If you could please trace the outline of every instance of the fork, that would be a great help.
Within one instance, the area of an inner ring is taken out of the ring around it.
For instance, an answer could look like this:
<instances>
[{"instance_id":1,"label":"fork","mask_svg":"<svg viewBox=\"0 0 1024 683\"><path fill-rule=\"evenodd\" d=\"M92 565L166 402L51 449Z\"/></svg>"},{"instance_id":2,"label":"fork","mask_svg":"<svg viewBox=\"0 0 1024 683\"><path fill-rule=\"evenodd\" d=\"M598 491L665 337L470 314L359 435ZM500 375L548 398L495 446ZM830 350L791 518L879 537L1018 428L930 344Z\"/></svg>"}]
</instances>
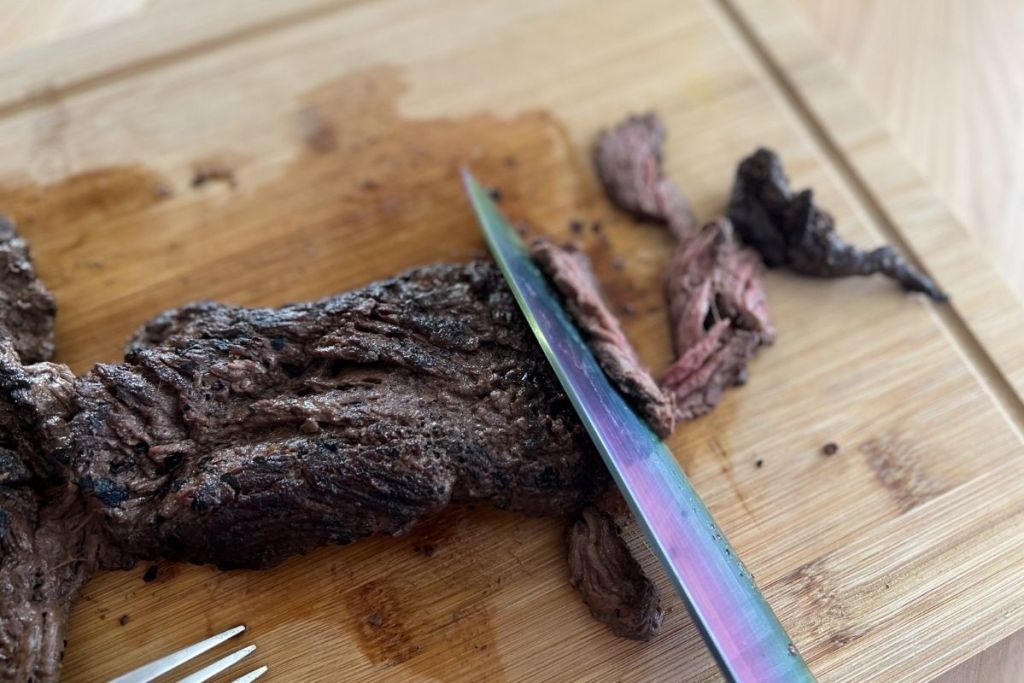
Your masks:
<instances>
[{"instance_id":1,"label":"fork","mask_svg":"<svg viewBox=\"0 0 1024 683\"><path fill-rule=\"evenodd\" d=\"M191 645L113 679L110 683L147 683L193 659L203 653L236 636L245 630L245 625L238 625L223 632ZM179 681L179 683L201 683L210 679L252 653L255 649L254 644L240 649L212 663ZM234 680L230 683L251 683L268 671L268 666L262 666Z\"/></svg>"}]
</instances>

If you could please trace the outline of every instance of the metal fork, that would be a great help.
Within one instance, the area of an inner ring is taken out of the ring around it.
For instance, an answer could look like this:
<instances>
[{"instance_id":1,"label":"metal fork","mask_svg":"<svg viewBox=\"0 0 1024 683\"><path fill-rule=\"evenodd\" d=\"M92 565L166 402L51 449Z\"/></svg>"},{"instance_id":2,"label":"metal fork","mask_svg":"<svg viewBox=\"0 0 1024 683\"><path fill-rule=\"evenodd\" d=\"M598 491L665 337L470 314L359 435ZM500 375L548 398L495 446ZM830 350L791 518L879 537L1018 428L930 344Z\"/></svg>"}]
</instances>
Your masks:
<instances>
[{"instance_id":1,"label":"metal fork","mask_svg":"<svg viewBox=\"0 0 1024 683\"><path fill-rule=\"evenodd\" d=\"M147 683L193 659L203 653L236 636L245 630L245 625L238 625L221 633L184 648L127 673L114 679L109 683ZM240 649L218 660L182 679L178 683L201 683L210 679L255 651L255 646L251 645ZM230 683L251 683L268 671L268 666L262 666L236 679Z\"/></svg>"}]
</instances>

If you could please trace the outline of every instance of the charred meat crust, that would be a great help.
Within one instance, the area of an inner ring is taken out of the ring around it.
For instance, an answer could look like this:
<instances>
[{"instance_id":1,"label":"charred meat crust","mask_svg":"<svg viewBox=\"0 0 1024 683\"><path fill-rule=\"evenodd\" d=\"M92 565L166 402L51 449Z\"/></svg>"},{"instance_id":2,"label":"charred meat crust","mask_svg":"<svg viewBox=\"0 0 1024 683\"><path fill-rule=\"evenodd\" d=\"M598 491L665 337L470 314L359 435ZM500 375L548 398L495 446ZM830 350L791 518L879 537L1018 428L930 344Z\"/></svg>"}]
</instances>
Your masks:
<instances>
[{"instance_id":1,"label":"charred meat crust","mask_svg":"<svg viewBox=\"0 0 1024 683\"><path fill-rule=\"evenodd\" d=\"M586 254L575 244L560 246L545 237L535 238L530 247L531 255L556 286L576 324L582 329L595 356L605 373L658 435L664 438L672 433L674 426L674 413L671 398L663 393L639 359L616 317L604 302Z\"/></svg>"},{"instance_id":2,"label":"charred meat crust","mask_svg":"<svg viewBox=\"0 0 1024 683\"><path fill-rule=\"evenodd\" d=\"M737 170L728 210L729 216L744 241L758 250L769 267L787 266L800 273L821 277L840 277L880 273L896 281L906 290L925 293L935 301L944 302L949 298L930 278L913 266L893 247L885 246L869 251L862 250L845 242L836 231L833 216L815 204L812 189L793 194L779 156L771 150L761 147L741 162Z\"/></svg>"}]
</instances>

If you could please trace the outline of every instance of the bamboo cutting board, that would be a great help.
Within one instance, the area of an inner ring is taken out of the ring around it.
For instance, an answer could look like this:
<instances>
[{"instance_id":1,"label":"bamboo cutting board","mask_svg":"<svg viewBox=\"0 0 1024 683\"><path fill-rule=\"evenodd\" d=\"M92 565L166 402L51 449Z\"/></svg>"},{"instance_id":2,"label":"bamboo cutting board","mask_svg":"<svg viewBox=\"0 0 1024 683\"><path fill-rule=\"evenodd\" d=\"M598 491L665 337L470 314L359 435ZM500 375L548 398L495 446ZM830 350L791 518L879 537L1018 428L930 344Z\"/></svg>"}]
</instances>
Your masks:
<instances>
[{"instance_id":1,"label":"bamboo cutting board","mask_svg":"<svg viewBox=\"0 0 1024 683\"><path fill-rule=\"evenodd\" d=\"M760 144L780 151L797 187L812 185L850 239L867 246L892 241L923 263L955 299L941 308L876 279L822 282L773 271L767 283L781 338L754 361L748 386L730 392L714 414L679 429L669 443L821 681L916 680L932 677L1024 626L1024 403L1024 314L980 254L909 167L798 19L767 0L518 1L364 0L227 0L166 10L0 62L0 209L17 217L34 250L40 272L59 298L58 358L82 373L94 362L115 360L132 329L163 308L202 298L265 306L331 294L422 263L482 256L482 242L455 175L460 162L500 189L507 212L532 232L568 237L576 219L605 289L644 358L657 373L671 360L661 280L672 246L663 229L634 223L607 205L591 172L588 148L597 130L632 111L656 108L670 128L666 168L706 219L722 211L737 160ZM64 679L103 680L240 621L272 680L700 680L717 677L710 656L663 580L667 615L663 634L649 645L619 640L592 619L567 582L560 520L530 518L480 507L453 508L404 537L324 549L263 573L150 563L94 578L73 611ZM821 455L826 442L838 443L838 455Z\"/></svg>"}]
</instances>

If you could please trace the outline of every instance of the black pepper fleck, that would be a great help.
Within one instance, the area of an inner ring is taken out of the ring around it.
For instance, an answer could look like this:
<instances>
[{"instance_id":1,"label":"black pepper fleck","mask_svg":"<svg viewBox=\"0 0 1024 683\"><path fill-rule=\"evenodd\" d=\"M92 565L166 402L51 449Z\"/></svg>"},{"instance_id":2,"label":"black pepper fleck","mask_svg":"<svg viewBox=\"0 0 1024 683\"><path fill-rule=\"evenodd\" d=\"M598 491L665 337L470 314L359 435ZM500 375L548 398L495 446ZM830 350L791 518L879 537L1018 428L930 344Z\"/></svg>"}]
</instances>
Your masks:
<instances>
[{"instance_id":1,"label":"black pepper fleck","mask_svg":"<svg viewBox=\"0 0 1024 683\"><path fill-rule=\"evenodd\" d=\"M157 578L158 572L158 565L151 565L145 572L142 577L144 582L149 583L153 581Z\"/></svg>"}]
</instances>

